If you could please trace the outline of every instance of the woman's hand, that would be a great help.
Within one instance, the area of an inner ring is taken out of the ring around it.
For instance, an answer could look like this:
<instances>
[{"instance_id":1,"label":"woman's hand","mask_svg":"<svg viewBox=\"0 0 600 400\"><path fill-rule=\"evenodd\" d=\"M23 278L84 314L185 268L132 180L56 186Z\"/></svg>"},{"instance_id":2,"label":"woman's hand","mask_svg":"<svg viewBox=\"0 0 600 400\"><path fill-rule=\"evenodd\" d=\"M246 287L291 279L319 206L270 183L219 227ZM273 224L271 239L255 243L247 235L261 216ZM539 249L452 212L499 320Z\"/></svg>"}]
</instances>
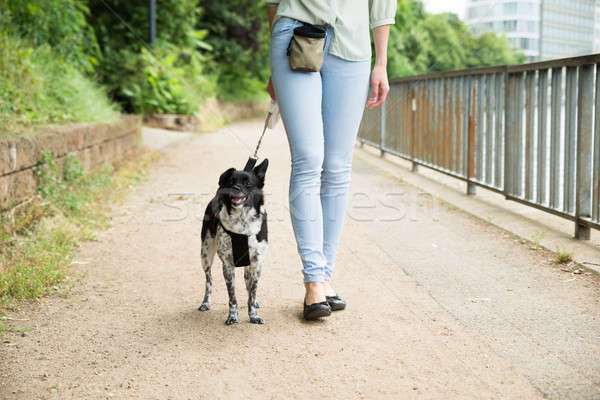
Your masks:
<instances>
[{"instance_id":1,"label":"woman's hand","mask_svg":"<svg viewBox=\"0 0 600 400\"><path fill-rule=\"evenodd\" d=\"M271 33L272 31L273 23L276 13L278 6L278 4L269 4L268 10L269 30ZM268 84L266 89L270 96L273 102L276 102L276 98L272 81L271 77L270 76Z\"/></svg>"},{"instance_id":2,"label":"woman's hand","mask_svg":"<svg viewBox=\"0 0 600 400\"><path fill-rule=\"evenodd\" d=\"M384 103L389 91L389 85L386 66L387 66L387 48L390 25L382 25L374 28L373 33L376 57L375 64L371 76L372 97L367 102L367 107L372 108L376 107Z\"/></svg>"},{"instance_id":3,"label":"woman's hand","mask_svg":"<svg viewBox=\"0 0 600 400\"><path fill-rule=\"evenodd\" d=\"M371 78L372 96L368 99L367 104L367 108L374 108L384 103L386 99L388 93L390 89L387 74L386 66L376 64L373 69L371 74Z\"/></svg>"},{"instance_id":4,"label":"woman's hand","mask_svg":"<svg viewBox=\"0 0 600 400\"><path fill-rule=\"evenodd\" d=\"M270 78L266 89L270 96L273 102L276 102L276 98L272 81L271 76Z\"/></svg>"}]
</instances>

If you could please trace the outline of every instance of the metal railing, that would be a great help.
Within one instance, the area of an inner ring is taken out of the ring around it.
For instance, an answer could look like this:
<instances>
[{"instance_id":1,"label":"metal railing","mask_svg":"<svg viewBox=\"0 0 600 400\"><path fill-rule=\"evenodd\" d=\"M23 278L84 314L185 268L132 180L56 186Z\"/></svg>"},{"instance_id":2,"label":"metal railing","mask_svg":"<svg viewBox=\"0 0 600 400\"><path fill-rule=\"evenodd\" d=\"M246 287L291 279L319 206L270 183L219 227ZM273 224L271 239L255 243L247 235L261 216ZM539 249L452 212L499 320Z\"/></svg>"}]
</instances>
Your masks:
<instances>
[{"instance_id":1,"label":"metal railing","mask_svg":"<svg viewBox=\"0 0 600 400\"><path fill-rule=\"evenodd\" d=\"M519 65L477 68L394 79L386 102L382 107L365 111L359 132L359 141L378 147L383 155L388 152L413 162L413 172L421 165L467 182L467 193L474 194L476 185L504 194L506 198L561 216L575 222L575 238L590 239L590 228L600 229L600 54L586 56Z\"/></svg>"}]
</instances>

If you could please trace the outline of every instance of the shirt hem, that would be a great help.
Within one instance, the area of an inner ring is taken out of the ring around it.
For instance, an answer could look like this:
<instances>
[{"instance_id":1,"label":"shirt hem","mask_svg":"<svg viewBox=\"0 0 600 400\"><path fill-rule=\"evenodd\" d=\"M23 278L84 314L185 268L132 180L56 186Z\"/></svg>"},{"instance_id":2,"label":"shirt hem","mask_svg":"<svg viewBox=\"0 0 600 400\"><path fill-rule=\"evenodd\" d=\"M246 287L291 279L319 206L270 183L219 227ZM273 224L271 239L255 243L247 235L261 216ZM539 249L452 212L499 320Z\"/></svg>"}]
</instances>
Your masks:
<instances>
[{"instance_id":1,"label":"shirt hem","mask_svg":"<svg viewBox=\"0 0 600 400\"><path fill-rule=\"evenodd\" d=\"M334 49L332 52L331 47L328 52L328 54L333 55L342 59L347 60L345 61L358 62L371 61L371 55L367 58L349 58L348 56L337 53Z\"/></svg>"},{"instance_id":2,"label":"shirt hem","mask_svg":"<svg viewBox=\"0 0 600 400\"><path fill-rule=\"evenodd\" d=\"M375 21L370 24L371 25L371 29L384 25L391 25L395 24L395 18L391 17L393 18L388 18Z\"/></svg>"}]
</instances>

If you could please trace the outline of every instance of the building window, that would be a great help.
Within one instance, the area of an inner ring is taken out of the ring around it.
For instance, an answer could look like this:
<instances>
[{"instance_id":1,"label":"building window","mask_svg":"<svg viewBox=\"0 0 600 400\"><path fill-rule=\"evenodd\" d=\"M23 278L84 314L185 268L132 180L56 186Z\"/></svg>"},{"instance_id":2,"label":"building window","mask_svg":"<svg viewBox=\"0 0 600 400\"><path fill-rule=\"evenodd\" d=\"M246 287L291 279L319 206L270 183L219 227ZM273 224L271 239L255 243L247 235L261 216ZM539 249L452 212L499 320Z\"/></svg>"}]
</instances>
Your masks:
<instances>
[{"instance_id":1,"label":"building window","mask_svg":"<svg viewBox=\"0 0 600 400\"><path fill-rule=\"evenodd\" d=\"M503 28L504 32L515 32L517 29L517 21L515 20L506 20L508 21L503 21Z\"/></svg>"},{"instance_id":2,"label":"building window","mask_svg":"<svg viewBox=\"0 0 600 400\"><path fill-rule=\"evenodd\" d=\"M503 10L504 14L517 14L517 3L513 2L509 3L504 3L503 6Z\"/></svg>"}]
</instances>

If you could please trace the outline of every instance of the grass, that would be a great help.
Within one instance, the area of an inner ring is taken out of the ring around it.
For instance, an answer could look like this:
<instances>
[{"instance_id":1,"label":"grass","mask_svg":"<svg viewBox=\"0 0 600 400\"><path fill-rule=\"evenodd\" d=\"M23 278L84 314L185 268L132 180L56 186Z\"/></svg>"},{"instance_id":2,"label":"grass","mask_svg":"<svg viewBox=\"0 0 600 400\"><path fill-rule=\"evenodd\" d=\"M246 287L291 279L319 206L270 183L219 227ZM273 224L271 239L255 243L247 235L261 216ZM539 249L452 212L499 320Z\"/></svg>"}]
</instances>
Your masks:
<instances>
[{"instance_id":1,"label":"grass","mask_svg":"<svg viewBox=\"0 0 600 400\"><path fill-rule=\"evenodd\" d=\"M86 174L74 158L65 158L63 169L59 169L50 153L43 153L43 164L38 171L40 181L39 196L3 215L0 227L0 314L4 311L17 308L20 303L52 293L67 294L76 282L70 274L68 267L73 261L74 252L81 241L95 239L95 231L106 227L109 223L105 213L111 205L121 200L126 188L141 181L148 167L157 158L156 153L146 153L143 157L125 160L117 167L106 164Z\"/></svg>"},{"instance_id":2,"label":"grass","mask_svg":"<svg viewBox=\"0 0 600 400\"><path fill-rule=\"evenodd\" d=\"M542 247L540 245L541 241L545 238L546 234L546 232L544 231L536 231L535 233L531 235L531 239L537 249L538 248Z\"/></svg>"},{"instance_id":3,"label":"grass","mask_svg":"<svg viewBox=\"0 0 600 400\"><path fill-rule=\"evenodd\" d=\"M1 338L4 333L9 332L15 334L21 335L25 336L24 335L32 331L32 328L28 327L12 326L4 324L0 324L0 336Z\"/></svg>"},{"instance_id":4,"label":"grass","mask_svg":"<svg viewBox=\"0 0 600 400\"><path fill-rule=\"evenodd\" d=\"M18 134L30 129L33 125L72 122L95 122L116 120L119 116L118 108L108 100L105 90L92 80L65 62L48 46L33 47L25 41L6 34L0 34L0 125L3 129L3 133Z\"/></svg>"},{"instance_id":5,"label":"grass","mask_svg":"<svg viewBox=\"0 0 600 400\"><path fill-rule=\"evenodd\" d=\"M556 261L561 264L565 264L570 262L573 260L572 255L572 253L562 249L558 249L555 256L556 257Z\"/></svg>"}]
</instances>

